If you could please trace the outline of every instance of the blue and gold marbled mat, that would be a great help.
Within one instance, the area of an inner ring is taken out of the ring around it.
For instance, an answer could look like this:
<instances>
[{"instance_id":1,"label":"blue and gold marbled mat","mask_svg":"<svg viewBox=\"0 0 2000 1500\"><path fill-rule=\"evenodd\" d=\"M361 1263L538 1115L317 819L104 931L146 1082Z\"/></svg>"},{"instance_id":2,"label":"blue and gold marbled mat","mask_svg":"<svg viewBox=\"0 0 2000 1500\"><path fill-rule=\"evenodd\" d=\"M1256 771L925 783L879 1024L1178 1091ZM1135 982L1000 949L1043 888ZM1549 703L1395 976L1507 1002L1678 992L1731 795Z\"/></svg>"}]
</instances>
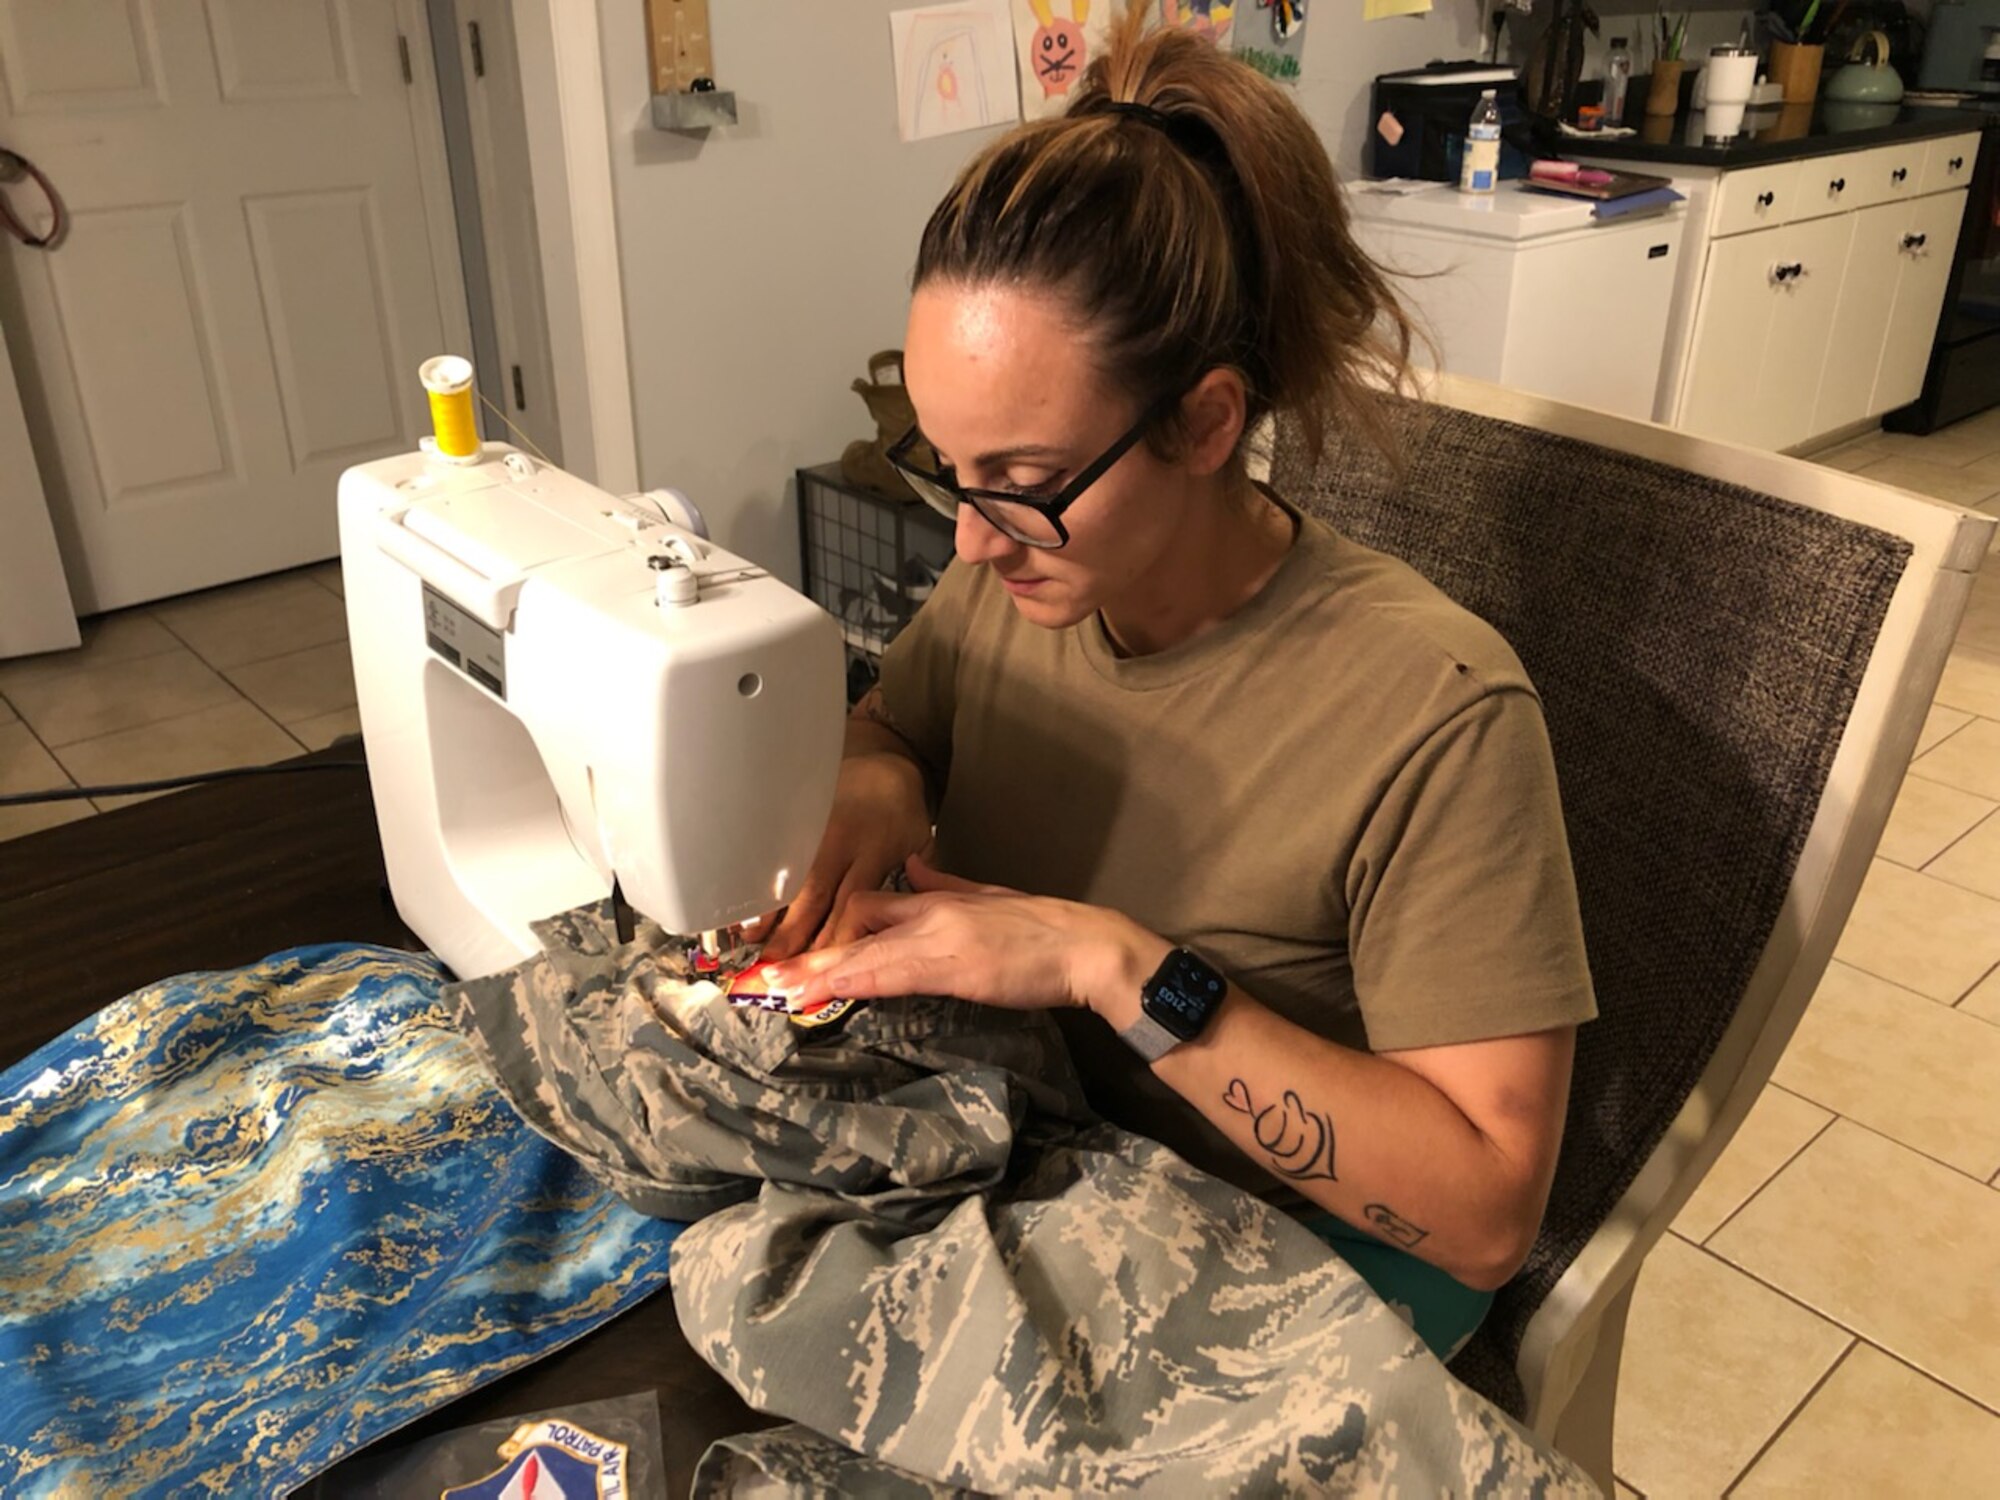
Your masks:
<instances>
[{"instance_id":1,"label":"blue and gold marbled mat","mask_svg":"<svg viewBox=\"0 0 2000 1500\"><path fill-rule=\"evenodd\" d=\"M426 959L381 948L327 946L290 950L242 971L174 978L116 1003L0 1075L0 1496L280 1495L366 1443L582 1335L667 1285L669 1247L680 1227L630 1211L517 1119L440 1002L441 971Z\"/></svg>"}]
</instances>

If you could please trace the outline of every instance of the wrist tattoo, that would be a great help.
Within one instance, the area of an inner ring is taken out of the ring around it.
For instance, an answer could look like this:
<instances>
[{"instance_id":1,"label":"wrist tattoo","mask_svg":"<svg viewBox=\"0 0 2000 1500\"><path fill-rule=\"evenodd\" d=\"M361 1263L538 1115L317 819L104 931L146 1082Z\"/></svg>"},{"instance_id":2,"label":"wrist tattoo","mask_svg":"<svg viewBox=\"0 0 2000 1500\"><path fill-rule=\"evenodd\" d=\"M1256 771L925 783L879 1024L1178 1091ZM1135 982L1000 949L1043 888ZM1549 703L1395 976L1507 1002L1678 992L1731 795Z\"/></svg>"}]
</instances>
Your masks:
<instances>
[{"instance_id":1,"label":"wrist tattoo","mask_svg":"<svg viewBox=\"0 0 2000 1500\"><path fill-rule=\"evenodd\" d=\"M1414 1225L1384 1205L1378 1203L1365 1206L1364 1216L1371 1226L1405 1249L1411 1248L1428 1236L1429 1231Z\"/></svg>"},{"instance_id":2,"label":"wrist tattoo","mask_svg":"<svg viewBox=\"0 0 2000 1500\"><path fill-rule=\"evenodd\" d=\"M1284 1090L1279 1101L1258 1108L1245 1082L1239 1078L1231 1079L1223 1097L1228 1108L1251 1117L1254 1138L1268 1156L1271 1169L1290 1179L1335 1181L1335 1131L1329 1115L1306 1108L1295 1091Z\"/></svg>"}]
</instances>

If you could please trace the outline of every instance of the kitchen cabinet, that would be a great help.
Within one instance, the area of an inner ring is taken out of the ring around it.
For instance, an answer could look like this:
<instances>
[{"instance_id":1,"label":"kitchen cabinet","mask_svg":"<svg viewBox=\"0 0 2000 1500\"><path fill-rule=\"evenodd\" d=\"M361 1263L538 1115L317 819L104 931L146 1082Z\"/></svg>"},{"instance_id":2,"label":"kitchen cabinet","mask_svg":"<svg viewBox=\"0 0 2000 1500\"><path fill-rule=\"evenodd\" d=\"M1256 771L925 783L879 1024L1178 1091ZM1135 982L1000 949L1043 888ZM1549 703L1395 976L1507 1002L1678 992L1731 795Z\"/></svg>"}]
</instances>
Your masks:
<instances>
[{"instance_id":1,"label":"kitchen cabinet","mask_svg":"<svg viewBox=\"0 0 2000 1500\"><path fill-rule=\"evenodd\" d=\"M1854 214L1854 237L1829 344L1843 351L1859 351L1828 363L1822 375L1811 427L1813 432L1832 432L1863 420L1873 412L1889 409L1874 402L1882 351L1890 335L1900 273L1908 253L1902 248L1913 206L1892 201Z\"/></svg>"},{"instance_id":2,"label":"kitchen cabinet","mask_svg":"<svg viewBox=\"0 0 2000 1500\"><path fill-rule=\"evenodd\" d=\"M1688 380L1689 399L1681 425L1705 435L1763 447L1785 447L1804 440L1812 430L1820 373L1829 356L1854 227L1852 215L1837 215L1725 239L1712 250Z\"/></svg>"},{"instance_id":3,"label":"kitchen cabinet","mask_svg":"<svg viewBox=\"0 0 2000 1500\"><path fill-rule=\"evenodd\" d=\"M1655 419L1699 434L1768 449L1808 449L1913 400L1922 387L1978 147L1977 133L1958 133L1737 166L1675 168L1671 180L1688 197L1688 227L1665 347ZM1604 158L1599 164L1622 168L1636 163Z\"/></svg>"},{"instance_id":4,"label":"kitchen cabinet","mask_svg":"<svg viewBox=\"0 0 2000 1500\"><path fill-rule=\"evenodd\" d=\"M1870 415L1894 409L1915 400L1921 392L1952 263L1953 252L1965 206L1966 193L1961 190L1919 198L1909 205L1906 229L1894 236L1898 266L1895 305L1891 314L1870 405Z\"/></svg>"}]
</instances>

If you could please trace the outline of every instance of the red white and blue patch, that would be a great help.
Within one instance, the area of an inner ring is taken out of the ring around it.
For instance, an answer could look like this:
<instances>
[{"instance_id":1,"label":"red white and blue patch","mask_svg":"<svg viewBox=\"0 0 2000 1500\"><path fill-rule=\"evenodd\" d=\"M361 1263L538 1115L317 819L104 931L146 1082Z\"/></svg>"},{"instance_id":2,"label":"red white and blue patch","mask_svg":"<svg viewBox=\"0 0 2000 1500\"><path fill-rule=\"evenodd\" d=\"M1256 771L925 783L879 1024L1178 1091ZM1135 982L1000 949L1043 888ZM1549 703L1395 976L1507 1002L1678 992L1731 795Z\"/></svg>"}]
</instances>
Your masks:
<instances>
[{"instance_id":1,"label":"red white and blue patch","mask_svg":"<svg viewBox=\"0 0 2000 1500\"><path fill-rule=\"evenodd\" d=\"M504 1465L491 1474L468 1485L443 1490L440 1500L626 1500L627 1447L554 1419L520 1426L498 1451Z\"/></svg>"}]
</instances>

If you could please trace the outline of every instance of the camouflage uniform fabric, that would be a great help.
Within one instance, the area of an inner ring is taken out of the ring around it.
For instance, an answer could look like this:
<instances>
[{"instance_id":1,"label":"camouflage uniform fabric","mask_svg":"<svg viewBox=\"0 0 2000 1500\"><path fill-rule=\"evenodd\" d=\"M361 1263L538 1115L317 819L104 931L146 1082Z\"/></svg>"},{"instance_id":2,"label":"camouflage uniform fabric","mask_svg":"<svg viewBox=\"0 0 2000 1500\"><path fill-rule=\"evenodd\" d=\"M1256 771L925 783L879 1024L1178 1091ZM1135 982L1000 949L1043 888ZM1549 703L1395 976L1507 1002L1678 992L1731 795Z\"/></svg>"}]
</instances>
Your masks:
<instances>
[{"instance_id":1,"label":"camouflage uniform fabric","mask_svg":"<svg viewBox=\"0 0 2000 1500\"><path fill-rule=\"evenodd\" d=\"M618 944L607 908L586 908L536 926L546 953L504 974L455 987L462 1022L523 1117L645 1213L698 1220L675 1241L671 1278L677 1314L691 1344L751 1405L801 1424L717 1443L702 1460L697 1494L1379 1494L1558 1497L1598 1493L1583 1474L1455 1379L1345 1262L1291 1218L1138 1136L1093 1120L1049 1018L922 996L858 1007L832 1035L804 1033L783 1016L735 1008L688 964L686 942L642 921L633 944Z\"/></svg>"}]
</instances>

